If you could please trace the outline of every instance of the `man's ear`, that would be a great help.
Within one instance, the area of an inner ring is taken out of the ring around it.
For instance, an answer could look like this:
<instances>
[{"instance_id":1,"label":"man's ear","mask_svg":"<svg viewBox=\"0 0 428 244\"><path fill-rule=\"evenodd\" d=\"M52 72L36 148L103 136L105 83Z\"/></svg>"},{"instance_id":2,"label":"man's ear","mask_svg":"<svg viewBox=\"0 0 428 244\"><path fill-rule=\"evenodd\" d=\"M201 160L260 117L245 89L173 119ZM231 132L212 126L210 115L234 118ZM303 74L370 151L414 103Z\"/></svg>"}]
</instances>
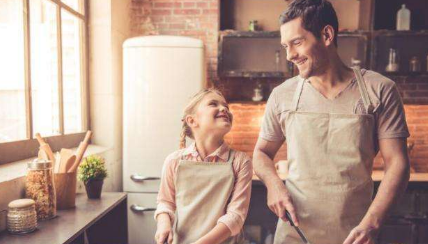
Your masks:
<instances>
[{"instance_id":1,"label":"man's ear","mask_svg":"<svg viewBox=\"0 0 428 244\"><path fill-rule=\"evenodd\" d=\"M330 45L334 44L334 41L333 41L336 34L333 27L330 25L326 25L321 32L321 37L326 47L330 46Z\"/></svg>"},{"instance_id":2,"label":"man's ear","mask_svg":"<svg viewBox=\"0 0 428 244\"><path fill-rule=\"evenodd\" d=\"M198 126L197 120L195 119L194 115L187 115L185 118L185 120L187 124L190 128L194 128Z\"/></svg>"}]
</instances>

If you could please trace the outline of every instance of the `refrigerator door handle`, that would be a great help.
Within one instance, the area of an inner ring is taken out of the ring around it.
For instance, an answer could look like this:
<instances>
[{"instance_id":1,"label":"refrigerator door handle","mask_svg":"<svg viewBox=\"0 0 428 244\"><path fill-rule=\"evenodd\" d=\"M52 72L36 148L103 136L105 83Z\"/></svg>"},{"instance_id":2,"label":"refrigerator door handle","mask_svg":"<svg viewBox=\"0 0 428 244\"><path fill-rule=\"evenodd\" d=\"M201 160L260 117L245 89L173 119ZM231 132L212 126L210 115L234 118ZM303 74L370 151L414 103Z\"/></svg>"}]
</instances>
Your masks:
<instances>
[{"instance_id":1,"label":"refrigerator door handle","mask_svg":"<svg viewBox=\"0 0 428 244\"><path fill-rule=\"evenodd\" d=\"M135 182L142 182L148 180L160 180L160 177L145 177L138 174L133 174L129 177Z\"/></svg>"},{"instance_id":2,"label":"refrigerator door handle","mask_svg":"<svg viewBox=\"0 0 428 244\"><path fill-rule=\"evenodd\" d=\"M156 208L148 208L144 207L134 204L130 206L130 209L134 212L149 212L156 211Z\"/></svg>"}]
</instances>

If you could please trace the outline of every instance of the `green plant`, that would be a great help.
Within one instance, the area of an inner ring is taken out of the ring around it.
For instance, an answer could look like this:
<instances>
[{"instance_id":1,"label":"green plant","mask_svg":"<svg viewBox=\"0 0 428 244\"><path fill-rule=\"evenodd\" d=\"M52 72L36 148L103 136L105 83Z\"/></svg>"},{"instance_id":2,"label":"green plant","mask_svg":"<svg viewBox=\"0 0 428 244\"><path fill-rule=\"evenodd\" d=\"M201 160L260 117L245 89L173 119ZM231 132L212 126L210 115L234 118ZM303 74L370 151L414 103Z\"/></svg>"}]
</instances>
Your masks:
<instances>
[{"instance_id":1,"label":"green plant","mask_svg":"<svg viewBox=\"0 0 428 244\"><path fill-rule=\"evenodd\" d=\"M78 179L83 182L86 183L89 181L96 180L102 180L107 177L107 171L105 165L105 159L100 156L97 155L87 156L79 166L78 171Z\"/></svg>"}]
</instances>

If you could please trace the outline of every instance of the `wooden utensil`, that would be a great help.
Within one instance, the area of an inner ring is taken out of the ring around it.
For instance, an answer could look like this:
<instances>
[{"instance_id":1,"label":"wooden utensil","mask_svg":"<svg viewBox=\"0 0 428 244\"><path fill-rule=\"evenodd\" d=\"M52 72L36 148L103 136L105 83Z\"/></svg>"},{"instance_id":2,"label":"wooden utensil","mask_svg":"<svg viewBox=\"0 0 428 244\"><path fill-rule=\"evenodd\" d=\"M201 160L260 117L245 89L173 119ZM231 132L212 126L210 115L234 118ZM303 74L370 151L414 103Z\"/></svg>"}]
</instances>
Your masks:
<instances>
[{"instance_id":1,"label":"wooden utensil","mask_svg":"<svg viewBox=\"0 0 428 244\"><path fill-rule=\"evenodd\" d=\"M87 131L86 135L83 141L80 143L76 153L76 159L73 165L67 172L75 172L77 169L87 148L89 141L91 137L92 133L91 131Z\"/></svg>"},{"instance_id":2,"label":"wooden utensil","mask_svg":"<svg viewBox=\"0 0 428 244\"><path fill-rule=\"evenodd\" d=\"M45 151L48 156L48 157L50 161L51 159L53 168L55 168L54 166L55 162L55 158L51 149L48 143L45 142L39 133L36 133L36 138L38 141L40 145L40 150L41 150Z\"/></svg>"},{"instance_id":3,"label":"wooden utensil","mask_svg":"<svg viewBox=\"0 0 428 244\"><path fill-rule=\"evenodd\" d=\"M73 151L71 149L67 149L63 148L60 153L60 163L58 173L65 173L67 172L66 168L68 160L73 156Z\"/></svg>"},{"instance_id":4,"label":"wooden utensil","mask_svg":"<svg viewBox=\"0 0 428 244\"><path fill-rule=\"evenodd\" d=\"M39 149L38 154L38 158L41 159L49 160L49 158L45 150Z\"/></svg>"},{"instance_id":5,"label":"wooden utensil","mask_svg":"<svg viewBox=\"0 0 428 244\"><path fill-rule=\"evenodd\" d=\"M72 155L67 161L65 165L65 170L62 172L64 173L68 172L74 164L76 159L76 155Z\"/></svg>"}]
</instances>

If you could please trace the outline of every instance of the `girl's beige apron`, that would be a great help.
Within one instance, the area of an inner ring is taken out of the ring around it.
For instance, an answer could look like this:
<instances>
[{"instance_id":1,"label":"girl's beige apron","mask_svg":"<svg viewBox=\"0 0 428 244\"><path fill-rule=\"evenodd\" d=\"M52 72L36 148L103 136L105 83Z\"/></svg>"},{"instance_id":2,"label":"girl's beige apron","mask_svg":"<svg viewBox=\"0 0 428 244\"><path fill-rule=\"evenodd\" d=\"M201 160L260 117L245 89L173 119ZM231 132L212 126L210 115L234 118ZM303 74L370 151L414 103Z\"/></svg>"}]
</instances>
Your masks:
<instances>
[{"instance_id":1,"label":"girl's beige apron","mask_svg":"<svg viewBox=\"0 0 428 244\"><path fill-rule=\"evenodd\" d=\"M230 150L229 157L227 162L201 162L180 160L178 167L175 181L176 189L176 204L177 208L173 242L175 244L188 244L196 241L215 227L219 218L224 215L235 183L235 178L233 168L234 151ZM242 234L227 239L223 244L234 244L241 243Z\"/></svg>"},{"instance_id":2,"label":"girl's beige apron","mask_svg":"<svg viewBox=\"0 0 428 244\"><path fill-rule=\"evenodd\" d=\"M285 122L289 169L286 186L291 195L299 220L299 226L310 242L314 244L342 244L351 230L359 224L371 204L373 185L371 177L373 160L376 152L374 140L375 122L373 112L373 103L370 99L359 68L354 70L367 114L334 114L297 111L300 97L303 88L304 80L300 80L293 99L293 106ZM274 244L286 244L303 243L298 235L288 222L284 222L280 219L277 227Z\"/></svg>"}]
</instances>

